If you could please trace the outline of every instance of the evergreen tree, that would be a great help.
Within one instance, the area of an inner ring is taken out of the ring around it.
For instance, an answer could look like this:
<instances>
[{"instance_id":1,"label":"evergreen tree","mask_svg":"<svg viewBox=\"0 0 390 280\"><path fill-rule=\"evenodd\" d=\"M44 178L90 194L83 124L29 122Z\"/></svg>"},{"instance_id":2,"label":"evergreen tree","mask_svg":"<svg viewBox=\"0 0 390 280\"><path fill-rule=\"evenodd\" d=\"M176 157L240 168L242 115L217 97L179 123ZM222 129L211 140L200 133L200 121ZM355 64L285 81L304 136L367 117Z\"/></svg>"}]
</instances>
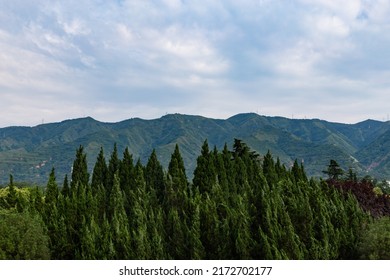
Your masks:
<instances>
[{"instance_id":1,"label":"evergreen tree","mask_svg":"<svg viewBox=\"0 0 390 280\"><path fill-rule=\"evenodd\" d=\"M46 188L45 201L45 205L49 207L52 207L53 205L57 205L57 203L59 192L58 187L56 181L55 170L56 169L52 168Z\"/></svg>"},{"instance_id":2,"label":"evergreen tree","mask_svg":"<svg viewBox=\"0 0 390 280\"><path fill-rule=\"evenodd\" d=\"M120 161L118 157L118 155L117 146L115 142L114 147L114 148L109 161L107 175L107 181L106 185L107 195L109 196L114 183L114 178L118 171L119 173L120 165Z\"/></svg>"},{"instance_id":3,"label":"evergreen tree","mask_svg":"<svg viewBox=\"0 0 390 280\"><path fill-rule=\"evenodd\" d=\"M212 153L210 153L208 143L206 138L202 147L201 154L197 159L197 164L196 168L194 172L193 185L199 189L200 193L209 192L211 188L216 181L216 177L217 177L214 165L214 158Z\"/></svg>"},{"instance_id":4,"label":"evergreen tree","mask_svg":"<svg viewBox=\"0 0 390 280\"><path fill-rule=\"evenodd\" d=\"M128 149L127 146L123 154L123 158L121 162L120 163L120 173L119 171L121 188L122 189L127 197L130 195L130 191L134 188L135 183L134 172L134 167L133 158Z\"/></svg>"},{"instance_id":5,"label":"evergreen tree","mask_svg":"<svg viewBox=\"0 0 390 280\"><path fill-rule=\"evenodd\" d=\"M188 237L186 225L184 221L180 217L177 208L170 208L167 215L166 228L167 235L166 236L168 254L169 258L176 260L182 260L189 259L190 257L188 245Z\"/></svg>"},{"instance_id":6,"label":"evergreen tree","mask_svg":"<svg viewBox=\"0 0 390 280\"><path fill-rule=\"evenodd\" d=\"M200 229L201 233L200 236L201 242L203 246L206 253L206 259L219 259L218 250L218 246L220 241L218 240L219 236L219 219L218 215L216 202L212 199L208 193L204 193L202 201L200 207L200 216L201 220ZM223 241L226 242L226 240Z\"/></svg>"},{"instance_id":7,"label":"evergreen tree","mask_svg":"<svg viewBox=\"0 0 390 280\"><path fill-rule=\"evenodd\" d=\"M291 170L293 177L296 182L301 181L307 181L307 178L305 173L304 168L302 164L300 166L297 161L298 160L295 160Z\"/></svg>"},{"instance_id":8,"label":"evergreen tree","mask_svg":"<svg viewBox=\"0 0 390 280\"><path fill-rule=\"evenodd\" d=\"M39 213L40 215L43 211L44 204L43 197L42 193L39 187L35 187L30 190L30 211L34 213Z\"/></svg>"},{"instance_id":9,"label":"evergreen tree","mask_svg":"<svg viewBox=\"0 0 390 280\"><path fill-rule=\"evenodd\" d=\"M99 186L101 186L105 187L107 182L107 173L108 171L106 161L104 156L104 152L102 146L97 157L95 165L93 171L91 184L93 193L96 194L97 190L98 190Z\"/></svg>"},{"instance_id":10,"label":"evergreen tree","mask_svg":"<svg viewBox=\"0 0 390 280\"><path fill-rule=\"evenodd\" d=\"M330 160L330 163L327 169L328 170L323 171L323 173L327 174L329 177L329 179L337 180L341 177L340 176L344 174L344 172L340 167L338 163L334 160Z\"/></svg>"},{"instance_id":11,"label":"evergreen tree","mask_svg":"<svg viewBox=\"0 0 390 280\"><path fill-rule=\"evenodd\" d=\"M132 202L131 200L132 192L136 187L135 178L135 166L134 168L133 158L128 149L127 146L123 154L123 159L120 163L119 170L120 185L122 192L123 190L124 198L124 207L126 212L130 219Z\"/></svg>"},{"instance_id":12,"label":"evergreen tree","mask_svg":"<svg viewBox=\"0 0 390 280\"><path fill-rule=\"evenodd\" d=\"M77 151L76 152L76 157L73 164L71 180L71 193L74 193L76 190L76 186L79 185L87 185L89 182L89 175L88 171L86 155L84 152L84 148L80 145Z\"/></svg>"},{"instance_id":13,"label":"evergreen tree","mask_svg":"<svg viewBox=\"0 0 390 280\"><path fill-rule=\"evenodd\" d=\"M265 156L264 156L262 168L263 169L263 173L266 178L269 185L271 186L277 182L278 180L277 174L275 168L275 163L271 154L269 150Z\"/></svg>"},{"instance_id":14,"label":"evergreen tree","mask_svg":"<svg viewBox=\"0 0 390 280\"><path fill-rule=\"evenodd\" d=\"M184 163L183 159L180 153L179 147L176 143L174 151L171 157L168 168L168 174L173 177L177 177L181 182L184 186L184 183L187 184L187 180Z\"/></svg>"},{"instance_id":15,"label":"evergreen tree","mask_svg":"<svg viewBox=\"0 0 390 280\"><path fill-rule=\"evenodd\" d=\"M164 175L163 168L159 161L158 161L156 152L157 151L153 150L150 156L146 166L145 176L146 184L152 193L154 193L159 203L162 203L163 199L164 191L165 187L164 182Z\"/></svg>"},{"instance_id":16,"label":"evergreen tree","mask_svg":"<svg viewBox=\"0 0 390 280\"><path fill-rule=\"evenodd\" d=\"M114 174L114 182L110 196L109 203L109 220L110 224L112 241L115 254L115 259L128 259L130 252L130 236L127 217L124 206L124 202L123 193L120 188L120 185L118 173Z\"/></svg>"},{"instance_id":17,"label":"evergreen tree","mask_svg":"<svg viewBox=\"0 0 390 280\"><path fill-rule=\"evenodd\" d=\"M138 259L149 259L152 253L152 249L150 246L150 237L148 233L148 226L150 226L148 219L148 205L150 201L149 193L146 192L146 185L144 176L143 167L139 159L135 167L135 188L131 195L132 209L130 215L131 223L130 221L131 230L132 250L133 258Z\"/></svg>"},{"instance_id":18,"label":"evergreen tree","mask_svg":"<svg viewBox=\"0 0 390 280\"><path fill-rule=\"evenodd\" d=\"M59 238L64 232L64 228L61 228L59 222L60 218L60 214L58 210L58 206L59 192L58 187L56 181L55 173L55 169L52 168L46 188L44 208L43 219L47 227L50 247L52 258L58 258L61 251L61 247L62 243Z\"/></svg>"},{"instance_id":19,"label":"evergreen tree","mask_svg":"<svg viewBox=\"0 0 390 280\"><path fill-rule=\"evenodd\" d=\"M66 174L64 179L63 186L61 192L61 193L64 197L68 197L70 195L70 191L68 179L68 175Z\"/></svg>"},{"instance_id":20,"label":"evergreen tree","mask_svg":"<svg viewBox=\"0 0 390 280\"><path fill-rule=\"evenodd\" d=\"M191 224L189 242L190 255L190 259L195 260L201 260L205 258L206 254L205 249L202 243L201 238L201 217L200 208L201 198L199 194L199 192L194 198L192 201L193 205L192 206L194 210L193 212L194 212L191 220Z\"/></svg>"},{"instance_id":21,"label":"evergreen tree","mask_svg":"<svg viewBox=\"0 0 390 280\"><path fill-rule=\"evenodd\" d=\"M148 215L148 225L147 227L150 245L151 253L148 257L153 260L162 260L167 259L167 255L165 245L165 227L162 208L160 207L155 207L149 204Z\"/></svg>"},{"instance_id":22,"label":"evergreen tree","mask_svg":"<svg viewBox=\"0 0 390 280\"><path fill-rule=\"evenodd\" d=\"M235 205L234 209L232 213L232 236L235 241L234 252L234 259L251 259L251 250L253 245L253 241L251 236L250 227L250 216L248 210L248 203L245 196L238 195L236 199Z\"/></svg>"},{"instance_id":23,"label":"evergreen tree","mask_svg":"<svg viewBox=\"0 0 390 280\"><path fill-rule=\"evenodd\" d=\"M100 225L100 230L99 241L97 244L97 258L103 260L112 260L116 259L116 251L113 239L113 234L112 227L106 216L103 216L103 221L101 227ZM118 223L114 224L119 226Z\"/></svg>"},{"instance_id":24,"label":"evergreen tree","mask_svg":"<svg viewBox=\"0 0 390 280\"><path fill-rule=\"evenodd\" d=\"M229 189L227 190L228 194L230 192L236 192L237 187L236 186L235 178L236 176L236 172L234 163L232 155L232 152L228 150L227 144L225 142L224 148L222 152L222 158L224 166L225 171L227 175L227 184Z\"/></svg>"},{"instance_id":25,"label":"evergreen tree","mask_svg":"<svg viewBox=\"0 0 390 280\"><path fill-rule=\"evenodd\" d=\"M176 145L174 152L171 157L169 164L168 171L168 177L167 184L164 195L165 203L166 207L176 207L185 214L188 209L188 205L189 191L187 179L185 172L184 164L179 149L178 145Z\"/></svg>"}]
</instances>

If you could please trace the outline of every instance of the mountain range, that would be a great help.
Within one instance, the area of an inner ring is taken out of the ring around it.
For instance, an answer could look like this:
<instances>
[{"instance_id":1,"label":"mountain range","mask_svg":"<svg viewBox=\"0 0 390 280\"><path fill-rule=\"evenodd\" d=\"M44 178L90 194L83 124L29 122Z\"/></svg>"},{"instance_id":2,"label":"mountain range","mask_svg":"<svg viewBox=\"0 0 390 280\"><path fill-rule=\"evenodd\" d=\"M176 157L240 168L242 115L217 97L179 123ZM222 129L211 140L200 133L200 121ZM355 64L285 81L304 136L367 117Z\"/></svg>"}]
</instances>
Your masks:
<instances>
[{"instance_id":1,"label":"mountain range","mask_svg":"<svg viewBox=\"0 0 390 280\"><path fill-rule=\"evenodd\" d=\"M200 153L203 142L206 138L211 148L215 146L221 150L226 143L230 149L235 138L241 139L250 147L261 155L270 151L273 156L278 158L289 168L295 160L303 163L306 171L311 176L322 176L331 158L336 160L345 171L351 168L360 176L370 175L380 179L390 178L390 122L368 120L354 124L335 123L317 119L290 119L282 117L271 117L250 113L236 115L226 119L215 119L192 115L170 114L157 119L149 120L134 118L115 123L100 122L89 117L39 125L34 127L12 127L0 128L0 184L8 184L9 174L13 175L15 181L45 185L51 168L55 167L58 181L61 182L65 175L70 173L77 148L82 145L85 149L90 170L92 169L99 152L102 146L108 161L115 142L120 155L127 146L135 161L139 159L145 163L154 148L162 165L167 168L174 145L178 144L190 179L196 164L196 158Z\"/></svg>"}]
</instances>

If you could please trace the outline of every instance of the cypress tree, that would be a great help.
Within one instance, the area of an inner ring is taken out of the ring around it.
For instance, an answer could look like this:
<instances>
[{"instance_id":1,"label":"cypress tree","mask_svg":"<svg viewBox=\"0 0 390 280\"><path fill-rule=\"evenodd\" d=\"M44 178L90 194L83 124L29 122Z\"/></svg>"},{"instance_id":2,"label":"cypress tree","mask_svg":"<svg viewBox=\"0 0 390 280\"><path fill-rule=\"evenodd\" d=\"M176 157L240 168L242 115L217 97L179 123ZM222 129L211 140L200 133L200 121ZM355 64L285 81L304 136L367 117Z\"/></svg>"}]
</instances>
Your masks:
<instances>
[{"instance_id":1,"label":"cypress tree","mask_svg":"<svg viewBox=\"0 0 390 280\"><path fill-rule=\"evenodd\" d=\"M293 177L296 182L301 181L306 181L307 183L307 179L304 169L302 162L299 166L297 160L295 160L291 170Z\"/></svg>"},{"instance_id":2,"label":"cypress tree","mask_svg":"<svg viewBox=\"0 0 390 280\"><path fill-rule=\"evenodd\" d=\"M61 193L64 197L68 197L70 195L70 191L68 179L68 175L66 174L64 178L63 186L61 192Z\"/></svg>"},{"instance_id":3,"label":"cypress tree","mask_svg":"<svg viewBox=\"0 0 390 280\"><path fill-rule=\"evenodd\" d=\"M159 161L158 162L156 151L153 149L146 166L145 175L146 184L150 191L155 194L157 199L159 203L162 203L163 199L164 191L165 188L164 183L164 175L163 168Z\"/></svg>"},{"instance_id":4,"label":"cypress tree","mask_svg":"<svg viewBox=\"0 0 390 280\"><path fill-rule=\"evenodd\" d=\"M131 192L131 211L129 216L130 220L131 240L132 243L131 248L133 258L138 259L149 259L151 254L151 250L148 232L148 225L150 224L148 220L148 207L150 199L146 191L146 185L144 176L143 167L139 159L135 167L135 188Z\"/></svg>"},{"instance_id":5,"label":"cypress tree","mask_svg":"<svg viewBox=\"0 0 390 280\"><path fill-rule=\"evenodd\" d=\"M109 217L111 232L112 240L115 252L115 259L128 259L130 252L130 236L127 217L124 206L124 201L123 194L120 188L120 185L118 173L114 175L114 182L110 196L109 205Z\"/></svg>"},{"instance_id":6,"label":"cypress tree","mask_svg":"<svg viewBox=\"0 0 390 280\"><path fill-rule=\"evenodd\" d=\"M32 212L36 212L40 214L42 214L44 205L42 192L41 192L39 187L36 187L30 190L30 209Z\"/></svg>"},{"instance_id":7,"label":"cypress tree","mask_svg":"<svg viewBox=\"0 0 390 280\"><path fill-rule=\"evenodd\" d=\"M98 259L98 250L97 243L101 241L99 237L100 230L93 217L88 221L84 216L82 221L81 238L81 246L78 250L77 259L88 260L93 260Z\"/></svg>"},{"instance_id":8,"label":"cypress tree","mask_svg":"<svg viewBox=\"0 0 390 280\"><path fill-rule=\"evenodd\" d=\"M224 148L222 152L222 158L224 166L227 176L227 184L229 188L230 189L226 191L234 193L237 190L235 178L236 176L236 172L234 163L232 155L232 152L228 150L227 144L225 142Z\"/></svg>"},{"instance_id":9,"label":"cypress tree","mask_svg":"<svg viewBox=\"0 0 390 280\"><path fill-rule=\"evenodd\" d=\"M168 211L166 223L167 241L167 251L170 258L176 260L184 260L190 258L189 249L187 246L188 242L188 236L185 222L180 218L177 208L170 208Z\"/></svg>"},{"instance_id":10,"label":"cypress tree","mask_svg":"<svg viewBox=\"0 0 390 280\"><path fill-rule=\"evenodd\" d=\"M115 142L114 147L114 148L109 161L108 168L107 177L107 181L106 185L107 195L109 196L114 183L114 178L118 171L119 173L120 165L120 161L118 157L118 155L117 146Z\"/></svg>"},{"instance_id":11,"label":"cypress tree","mask_svg":"<svg viewBox=\"0 0 390 280\"><path fill-rule=\"evenodd\" d=\"M209 192L216 180L216 173L214 165L214 158L212 153L210 153L207 138L202 145L201 154L197 159L197 165L194 171L193 183L195 187L199 188L200 193Z\"/></svg>"},{"instance_id":12,"label":"cypress tree","mask_svg":"<svg viewBox=\"0 0 390 280\"><path fill-rule=\"evenodd\" d=\"M106 162L104 155L103 147L101 147L100 151L97 157L95 165L93 171L91 185L93 193L96 194L97 190L100 186L104 186L105 188L107 181L107 174L108 170Z\"/></svg>"},{"instance_id":13,"label":"cypress tree","mask_svg":"<svg viewBox=\"0 0 390 280\"><path fill-rule=\"evenodd\" d=\"M167 258L166 250L165 245L165 225L164 221L162 208L149 204L149 208L147 211L148 215L147 216L148 226L147 224L147 229L150 251L150 255L146 257L149 259L156 260L163 260Z\"/></svg>"},{"instance_id":14,"label":"cypress tree","mask_svg":"<svg viewBox=\"0 0 390 280\"><path fill-rule=\"evenodd\" d=\"M164 202L166 207L177 207L181 213L188 213L189 201L189 191L187 179L185 172L184 164L179 149L178 145L176 145L175 150L171 157L169 164L167 177L168 175L167 185L165 189L164 196ZM181 217L184 215L180 215Z\"/></svg>"},{"instance_id":15,"label":"cypress tree","mask_svg":"<svg viewBox=\"0 0 390 280\"><path fill-rule=\"evenodd\" d=\"M57 204L58 197L59 193L58 187L56 181L55 170L56 169L52 168L46 188L45 200L45 204L50 207Z\"/></svg>"},{"instance_id":16,"label":"cypress tree","mask_svg":"<svg viewBox=\"0 0 390 280\"><path fill-rule=\"evenodd\" d=\"M205 258L206 254L205 249L202 243L201 238L201 219L200 206L201 198L198 192L197 194L192 201L193 214L192 217L191 222L189 246L190 250L190 259L195 260L201 260Z\"/></svg>"},{"instance_id":17,"label":"cypress tree","mask_svg":"<svg viewBox=\"0 0 390 280\"><path fill-rule=\"evenodd\" d=\"M134 172L134 164L132 155L130 153L128 148L126 147L124 152L122 161L120 163L120 173L119 171L120 178L120 182L121 188L124 192L127 198L130 194L130 190L134 189L135 183Z\"/></svg>"},{"instance_id":18,"label":"cypress tree","mask_svg":"<svg viewBox=\"0 0 390 280\"><path fill-rule=\"evenodd\" d=\"M179 179L181 184L184 185L184 184L188 184L187 181L186 173L183 159L180 153L179 147L176 143L174 151L171 157L168 168L168 174L171 176Z\"/></svg>"},{"instance_id":19,"label":"cypress tree","mask_svg":"<svg viewBox=\"0 0 390 280\"><path fill-rule=\"evenodd\" d=\"M200 227L201 233L200 238L205 250L207 259L219 259L218 248L220 242L219 237L219 219L217 211L217 207L216 202L212 199L208 193L206 193L202 196L203 198L200 207L200 212L201 222ZM226 243L226 240L222 241Z\"/></svg>"},{"instance_id":20,"label":"cypress tree","mask_svg":"<svg viewBox=\"0 0 390 280\"><path fill-rule=\"evenodd\" d=\"M89 175L88 171L86 155L84 152L84 148L80 145L76 152L76 157L73 164L71 180L71 193L75 193L76 191L76 186L79 185L87 185L89 182Z\"/></svg>"},{"instance_id":21,"label":"cypress tree","mask_svg":"<svg viewBox=\"0 0 390 280\"><path fill-rule=\"evenodd\" d=\"M234 259L251 259L251 251L253 244L250 231L250 224L249 215L247 207L248 204L245 196L238 195L236 199L236 204L232 213L232 236L235 241Z\"/></svg>"},{"instance_id":22,"label":"cypress tree","mask_svg":"<svg viewBox=\"0 0 390 280\"><path fill-rule=\"evenodd\" d=\"M263 169L263 173L267 180L268 184L268 185L272 186L272 185L277 183L278 179L277 174L275 170L275 164L272 156L269 150L265 156L264 156L262 168Z\"/></svg>"},{"instance_id":23,"label":"cypress tree","mask_svg":"<svg viewBox=\"0 0 390 280\"><path fill-rule=\"evenodd\" d=\"M214 147L214 154L213 156L215 169L217 176L218 183L219 183L224 193L228 193L229 187L228 177L224 162L223 153L219 153L216 147Z\"/></svg>"},{"instance_id":24,"label":"cypress tree","mask_svg":"<svg viewBox=\"0 0 390 280\"><path fill-rule=\"evenodd\" d=\"M64 233L58 222L60 215L57 208L58 204L58 200L59 192L58 187L56 181L55 173L55 169L52 168L46 188L44 208L44 212L43 219L47 227L49 239L51 254L53 258L58 258L60 253L60 247L62 244L58 239L59 235Z\"/></svg>"}]
</instances>

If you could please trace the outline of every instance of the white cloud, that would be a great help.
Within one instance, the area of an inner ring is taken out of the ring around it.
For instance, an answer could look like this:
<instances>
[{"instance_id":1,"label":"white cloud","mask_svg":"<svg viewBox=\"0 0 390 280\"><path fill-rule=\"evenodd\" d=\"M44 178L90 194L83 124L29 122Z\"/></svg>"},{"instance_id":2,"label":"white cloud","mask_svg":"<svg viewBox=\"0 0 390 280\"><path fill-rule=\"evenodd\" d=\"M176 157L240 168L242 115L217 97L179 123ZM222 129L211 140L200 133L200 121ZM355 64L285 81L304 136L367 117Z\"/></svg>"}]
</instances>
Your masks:
<instances>
[{"instance_id":1,"label":"white cloud","mask_svg":"<svg viewBox=\"0 0 390 280\"><path fill-rule=\"evenodd\" d=\"M76 36L79 35L87 35L92 31L86 26L85 22L79 19L73 19L72 21L68 22L61 22L62 25L64 30L67 34Z\"/></svg>"},{"instance_id":2,"label":"white cloud","mask_svg":"<svg viewBox=\"0 0 390 280\"><path fill-rule=\"evenodd\" d=\"M315 30L323 35L327 35L336 36L342 38L348 36L350 32L350 29L348 25L340 18L336 16L333 16L326 15L322 16L318 16L312 20L313 25Z\"/></svg>"}]
</instances>

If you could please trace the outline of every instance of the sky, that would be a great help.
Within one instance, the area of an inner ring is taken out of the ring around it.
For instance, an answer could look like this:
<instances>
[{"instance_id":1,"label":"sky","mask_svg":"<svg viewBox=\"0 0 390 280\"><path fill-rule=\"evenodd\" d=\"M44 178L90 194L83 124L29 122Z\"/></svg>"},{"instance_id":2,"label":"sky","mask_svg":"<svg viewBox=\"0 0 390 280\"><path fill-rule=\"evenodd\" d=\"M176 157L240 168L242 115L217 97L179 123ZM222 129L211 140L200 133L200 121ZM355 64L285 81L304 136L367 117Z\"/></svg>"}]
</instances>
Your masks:
<instances>
[{"instance_id":1,"label":"sky","mask_svg":"<svg viewBox=\"0 0 390 280\"><path fill-rule=\"evenodd\" d=\"M136 117L153 120L171 112L225 119L238 113L253 112L263 115L307 119L315 118L344 123L356 123L369 118L387 122L390 112L390 1L386 0L206 0L163 0L159 1L137 0L69 0L65 1L43 0L0 0L0 127L15 125L33 125L89 116L101 121L113 122Z\"/></svg>"}]
</instances>

